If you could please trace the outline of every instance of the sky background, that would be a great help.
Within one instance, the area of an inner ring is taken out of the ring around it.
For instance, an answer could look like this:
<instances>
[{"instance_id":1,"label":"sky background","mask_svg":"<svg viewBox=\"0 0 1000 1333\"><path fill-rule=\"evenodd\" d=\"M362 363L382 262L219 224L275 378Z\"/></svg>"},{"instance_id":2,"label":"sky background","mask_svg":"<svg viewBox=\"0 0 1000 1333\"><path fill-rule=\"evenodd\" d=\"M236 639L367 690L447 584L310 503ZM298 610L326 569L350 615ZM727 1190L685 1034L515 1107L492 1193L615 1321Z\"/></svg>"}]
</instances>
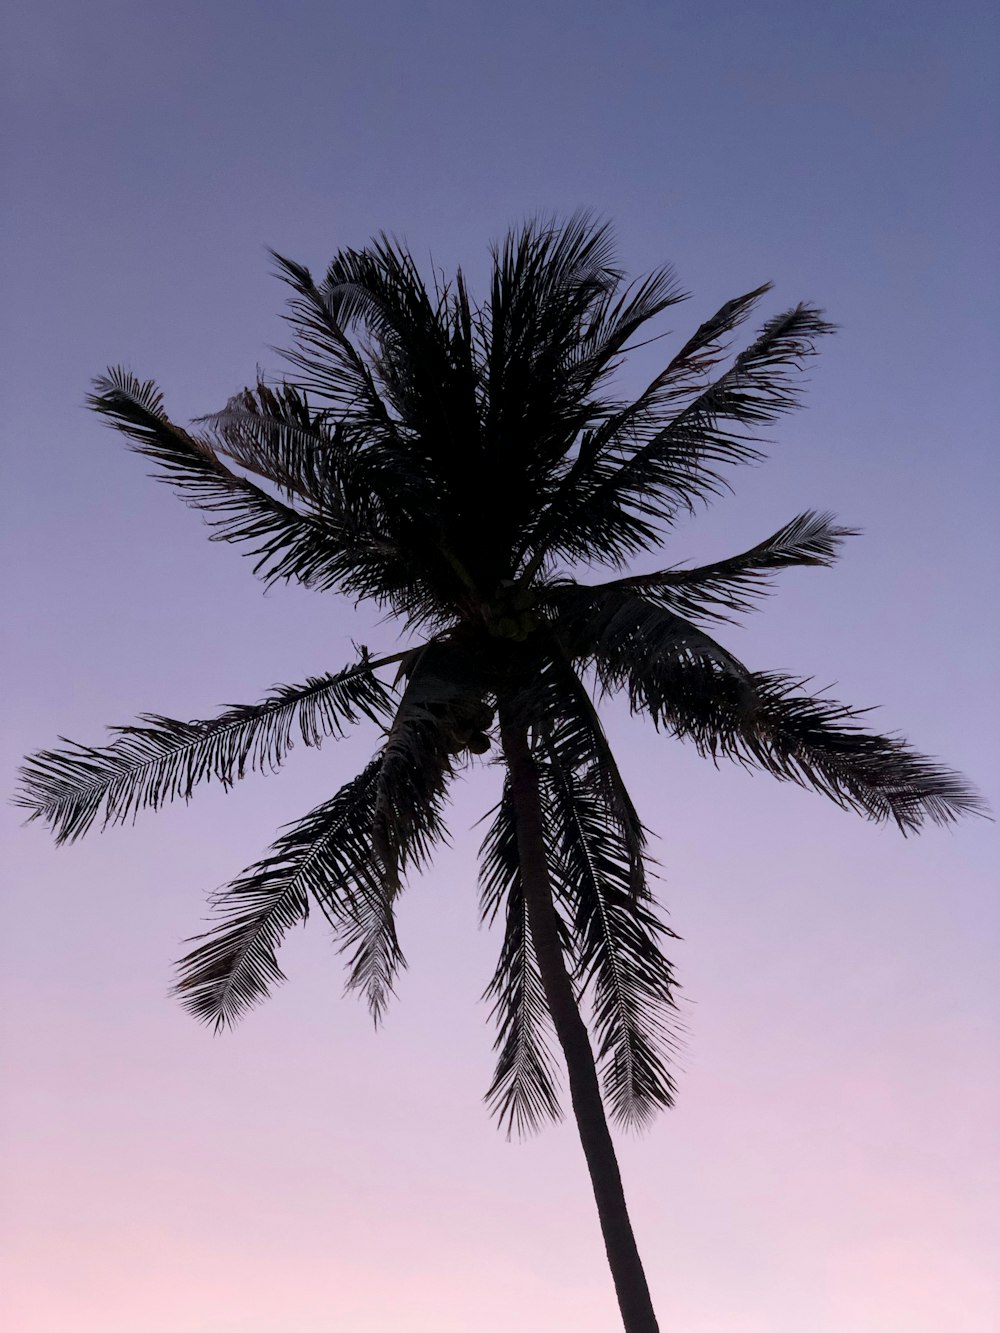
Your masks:
<instances>
[{"instance_id":1,"label":"sky background","mask_svg":"<svg viewBox=\"0 0 1000 1333\"><path fill-rule=\"evenodd\" d=\"M8 789L18 757L63 735L91 743L144 709L192 718L344 663L352 637L392 652L394 631L340 602L291 588L264 594L236 550L206 543L203 526L81 405L91 377L118 360L161 382L176 420L211 410L277 360L283 290L269 275L268 244L321 270L336 250L385 229L405 236L418 256L481 277L489 240L528 214L588 206L615 221L628 271L672 261L693 299L670 316L680 338L725 300L771 278L778 285L766 313L809 298L842 327L811 366L807 410L781 423L768 465L734 475L735 495L676 531L668 561L712 558L753 544L803 508L829 508L864 531L834 571L791 571L761 614L725 638L750 664L808 674L969 773L997 806L996 593L996 195L990 191L998 27L980 3L624 3L179 0L167 4L39 1L9 8L5 25L4 413L5 764ZM474 821L494 802L497 770L484 767L460 786L451 815L455 846L404 897L400 925L411 966L383 1031L342 991L341 967L320 923L290 938L282 957L291 982L232 1034L214 1039L167 997L172 961L203 920L205 895L258 857L279 825L315 806L364 764L376 738L366 733L317 753L297 751L278 778L258 778L62 850L6 807L1 1013L5 1327L25 1333L607 1333L618 1321L579 1145L566 1123L524 1144L504 1142L480 1102L493 1066L483 992L498 941L477 927ZM657 846L688 1030L677 1108L620 1151L638 1235L664 1333L993 1333L1000 1317L995 1257L1000 1250L996 826L979 821L905 841L793 788L710 765L611 708L606 720ZM651 348L622 379L636 390L663 350Z\"/></svg>"}]
</instances>

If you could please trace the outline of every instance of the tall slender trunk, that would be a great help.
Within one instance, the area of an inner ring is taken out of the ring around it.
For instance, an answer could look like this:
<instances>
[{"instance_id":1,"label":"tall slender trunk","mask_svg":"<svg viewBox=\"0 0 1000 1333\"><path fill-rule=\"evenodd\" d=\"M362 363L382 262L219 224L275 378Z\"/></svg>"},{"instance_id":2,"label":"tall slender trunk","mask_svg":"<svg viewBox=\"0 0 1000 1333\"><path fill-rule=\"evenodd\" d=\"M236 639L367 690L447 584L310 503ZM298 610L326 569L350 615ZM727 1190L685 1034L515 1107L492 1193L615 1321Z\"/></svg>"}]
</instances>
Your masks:
<instances>
[{"instance_id":1,"label":"tall slender trunk","mask_svg":"<svg viewBox=\"0 0 1000 1333\"><path fill-rule=\"evenodd\" d=\"M547 868L537 767L531 754L524 725L502 708L500 714L502 744L511 779L511 792L515 810L522 885L532 939L545 992L567 1068L573 1109L592 1184L606 1249L626 1333L658 1333L658 1326L627 1210L619 1169L605 1114L591 1043L579 1009L560 945L557 920Z\"/></svg>"}]
</instances>

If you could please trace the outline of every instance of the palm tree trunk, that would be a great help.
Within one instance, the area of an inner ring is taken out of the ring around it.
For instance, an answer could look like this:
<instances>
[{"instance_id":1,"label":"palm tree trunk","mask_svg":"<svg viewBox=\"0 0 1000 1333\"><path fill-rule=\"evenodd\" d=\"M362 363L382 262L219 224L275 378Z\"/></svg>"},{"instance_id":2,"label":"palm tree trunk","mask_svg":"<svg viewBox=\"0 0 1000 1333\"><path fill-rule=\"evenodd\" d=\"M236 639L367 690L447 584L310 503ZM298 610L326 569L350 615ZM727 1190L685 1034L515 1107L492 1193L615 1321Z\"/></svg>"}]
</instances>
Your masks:
<instances>
[{"instance_id":1,"label":"palm tree trunk","mask_svg":"<svg viewBox=\"0 0 1000 1333\"><path fill-rule=\"evenodd\" d=\"M515 811L522 884L532 939L548 1004L567 1067L573 1109L596 1200L605 1245L626 1333L658 1333L658 1326L628 1213L615 1151L607 1123L591 1044L564 960L547 869L537 769L528 744L526 728L500 710L502 744L511 779L511 792Z\"/></svg>"}]
</instances>

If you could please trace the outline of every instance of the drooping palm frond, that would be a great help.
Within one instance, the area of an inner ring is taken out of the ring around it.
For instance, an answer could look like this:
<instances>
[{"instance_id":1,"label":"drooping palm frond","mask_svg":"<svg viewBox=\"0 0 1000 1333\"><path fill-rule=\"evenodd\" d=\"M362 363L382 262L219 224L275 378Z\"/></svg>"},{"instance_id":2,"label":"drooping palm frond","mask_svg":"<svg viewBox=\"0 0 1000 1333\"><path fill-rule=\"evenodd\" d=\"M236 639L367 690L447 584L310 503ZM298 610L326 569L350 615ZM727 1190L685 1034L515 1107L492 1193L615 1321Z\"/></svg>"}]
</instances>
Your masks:
<instances>
[{"instance_id":1,"label":"drooping palm frond","mask_svg":"<svg viewBox=\"0 0 1000 1333\"><path fill-rule=\"evenodd\" d=\"M280 501L226 467L216 455L209 441L176 427L164 414L162 395L153 381L142 382L122 368L114 368L97 380L88 404L123 433L136 451L153 460L159 469L155 477L174 487L187 503L212 515L213 539L246 545L256 561L253 571L269 583L292 580L314 588L353 590L358 563L362 563L372 536L354 525L349 514L325 506L322 519Z\"/></svg>"},{"instance_id":2,"label":"drooping palm frond","mask_svg":"<svg viewBox=\"0 0 1000 1333\"><path fill-rule=\"evenodd\" d=\"M278 943L287 929L308 916L310 901L317 905L333 928L348 967L348 988L362 993L377 1023L384 1013L399 969L406 964L396 934L394 905L399 886L398 874L383 864L375 835L376 812L381 794L385 751L333 798L282 834L269 854L214 898L220 922L182 962L177 991L194 1014L219 1026L233 1023L283 978L275 956Z\"/></svg>"},{"instance_id":3,"label":"drooping palm frond","mask_svg":"<svg viewBox=\"0 0 1000 1333\"><path fill-rule=\"evenodd\" d=\"M274 388L262 382L235 395L222 410L197 419L209 432L216 452L237 462L241 468L268 480L293 497L300 497L322 509L331 490L342 503L344 471L349 471L358 451L339 422L329 420L329 414L311 411L307 396L289 383Z\"/></svg>"},{"instance_id":4,"label":"drooping palm frond","mask_svg":"<svg viewBox=\"0 0 1000 1333\"><path fill-rule=\"evenodd\" d=\"M448 773L439 770L423 784L432 791L425 808L412 811L412 818L405 826L402 814L403 796L420 786L420 778L414 774L410 782L400 774L396 756L387 749L382 751L380 769L373 797L372 823L369 832L369 855L380 868L380 892L359 900L339 925L340 933L349 956L347 988L362 993L377 1024L381 1019L392 991L392 981L399 964L394 925L395 903L403 887L403 875L406 869L417 869L426 864L434 847L449 839L442 815Z\"/></svg>"},{"instance_id":5,"label":"drooping palm frond","mask_svg":"<svg viewBox=\"0 0 1000 1333\"><path fill-rule=\"evenodd\" d=\"M327 912L347 961L348 971L346 989L358 993L365 1001L376 1026L380 1024L393 994L396 976L407 963L398 942L395 917L395 906L399 891L398 878L391 880L384 874L376 879L373 875L367 890L353 895L346 909L341 907L338 913ZM372 871L378 866L377 853L369 840L367 853Z\"/></svg>"},{"instance_id":6,"label":"drooping palm frond","mask_svg":"<svg viewBox=\"0 0 1000 1333\"><path fill-rule=\"evenodd\" d=\"M586 689L555 644L551 653L541 655L535 672L507 704L534 736L550 885L566 952L581 991L590 994L606 1096L615 1116L637 1126L670 1101L673 1087L664 1058L674 1043L676 1025L671 1020L673 977L658 942L671 933L656 919L646 882L645 834ZM508 1110L536 1090L533 1027L521 1038L512 1006L528 983L510 965L525 942L520 914L508 925L513 940L501 959L491 995L499 996L502 981L512 990L504 1015L503 1057L492 1092ZM501 806L490 837L491 869L507 867L506 893L516 894L517 852L513 812ZM523 911L519 898L510 911ZM497 911L496 895L487 905Z\"/></svg>"},{"instance_id":7,"label":"drooping palm frond","mask_svg":"<svg viewBox=\"0 0 1000 1333\"><path fill-rule=\"evenodd\" d=\"M504 935L495 971L483 997L492 1002L491 1016L498 1029L494 1047L498 1054L494 1077L484 1099L499 1123L510 1135L516 1131L521 1136L534 1132L547 1120L559 1120L558 1074L552 1053L553 1027L531 935L521 879L515 815L508 779L479 853L482 921L490 923L503 911ZM565 923L560 919L564 950L569 944Z\"/></svg>"},{"instance_id":8,"label":"drooping palm frond","mask_svg":"<svg viewBox=\"0 0 1000 1333\"><path fill-rule=\"evenodd\" d=\"M681 615L721 622L731 621L735 614L753 610L753 598L766 594L776 571L795 566L829 566L836 560L839 546L844 539L858 534L857 530L836 526L833 515L804 512L762 542L739 555L700 567L669 569L649 574L632 576L596 585L601 591L628 590L639 592L646 601Z\"/></svg>"},{"instance_id":9,"label":"drooping palm frond","mask_svg":"<svg viewBox=\"0 0 1000 1333\"><path fill-rule=\"evenodd\" d=\"M611 693L628 688L632 675L656 681L663 696L693 687L696 678L703 682L698 688L705 690L720 674L740 680L748 671L731 652L690 621L625 588L565 584L551 586L544 602L553 619L553 628L571 658L584 666L594 665L604 692Z\"/></svg>"},{"instance_id":10,"label":"drooping palm frond","mask_svg":"<svg viewBox=\"0 0 1000 1333\"><path fill-rule=\"evenodd\" d=\"M838 804L877 820L893 820L903 832L915 831L926 821L945 824L966 813L986 813L985 803L961 776L919 753L899 738L866 733L857 721L867 713L804 691L805 682L779 673L752 672L735 657L681 617L648 603L629 588L554 590L552 601L558 605L575 656L593 666L605 691L625 691L633 711L649 715L656 726L695 743L702 755L730 758L822 792Z\"/></svg>"},{"instance_id":11,"label":"drooping palm frond","mask_svg":"<svg viewBox=\"0 0 1000 1333\"><path fill-rule=\"evenodd\" d=\"M463 680L454 676L447 648L433 643L418 651L408 663L408 678L386 738L374 812L373 838L390 883L396 883L400 872L425 865L433 845L446 837L442 816L445 793L454 768L451 716L455 705L465 692Z\"/></svg>"},{"instance_id":12,"label":"drooping palm frond","mask_svg":"<svg viewBox=\"0 0 1000 1333\"><path fill-rule=\"evenodd\" d=\"M15 801L51 826L59 843L76 840L103 814L103 825L124 823L144 809L157 809L175 799L189 800L197 784L213 780L227 787L250 771L274 771L282 764L297 735L308 746L318 746L324 738L337 736L364 716L377 721L392 711L392 695L375 675L366 653L361 662L334 674L308 679L304 685L278 686L258 704L233 706L211 720L186 721L155 715L142 715L139 725L116 727L111 745L98 748L68 742L66 748L41 752L29 758L21 771L22 787Z\"/></svg>"},{"instance_id":13,"label":"drooping palm frond","mask_svg":"<svg viewBox=\"0 0 1000 1333\"><path fill-rule=\"evenodd\" d=\"M929 757L923 756L899 737L866 732L857 721L868 713L806 691L807 682L777 673L752 673L750 691L733 692L725 681L708 710L692 708L688 699L678 719L680 736L690 735L706 753L733 758L822 793L837 804L879 822L893 821L903 833L918 831L926 822L946 825L966 814L986 814L986 805L972 786L959 774Z\"/></svg>"},{"instance_id":14,"label":"drooping palm frond","mask_svg":"<svg viewBox=\"0 0 1000 1333\"><path fill-rule=\"evenodd\" d=\"M343 949L353 948L359 922L367 924L371 913L381 913L380 928L381 954L377 977L372 969L366 976L368 998L376 1015L381 1012L395 973L404 962L396 937L389 896L372 843L371 831L381 758L375 760L332 798L283 833L266 856L214 897L217 920L211 931L196 938L204 941L181 960L176 991L193 1014L218 1028L232 1024L284 979L275 952L286 931L307 918L311 900L318 904L339 935Z\"/></svg>"},{"instance_id":15,"label":"drooping palm frond","mask_svg":"<svg viewBox=\"0 0 1000 1333\"><path fill-rule=\"evenodd\" d=\"M879 822L893 821L903 833L918 831L926 822L945 825L966 814L987 814L987 806L972 786L958 773L916 751L899 737L868 732L858 722L871 710L854 708L807 691L808 682L779 673L748 672L742 676L726 671L707 673L695 663L672 664L666 672L654 662L628 662L613 645L600 645L596 661L598 672L625 685L634 711L647 713L657 726L695 743L700 753L713 759L728 758L822 793L837 804Z\"/></svg>"},{"instance_id":16,"label":"drooping palm frond","mask_svg":"<svg viewBox=\"0 0 1000 1333\"><path fill-rule=\"evenodd\" d=\"M634 1128L645 1124L657 1111L672 1104L674 1084L666 1066L665 1053L677 1045L673 973L659 942L674 935L657 917L650 904L633 893L631 862L620 837L620 824L607 800L607 784L598 770L575 772L561 763L554 746L543 744L542 799L552 878L560 901L566 904L579 984L591 998L605 1093L613 1116Z\"/></svg>"},{"instance_id":17,"label":"drooping palm frond","mask_svg":"<svg viewBox=\"0 0 1000 1333\"><path fill-rule=\"evenodd\" d=\"M630 892L637 898L648 898L646 833L625 784L594 704L567 656L556 640L551 655L541 663L529 686L521 689L517 704L524 718L528 719L539 744L551 758L569 772L588 774L599 788L609 819L614 821L622 851L628 862Z\"/></svg>"}]
</instances>

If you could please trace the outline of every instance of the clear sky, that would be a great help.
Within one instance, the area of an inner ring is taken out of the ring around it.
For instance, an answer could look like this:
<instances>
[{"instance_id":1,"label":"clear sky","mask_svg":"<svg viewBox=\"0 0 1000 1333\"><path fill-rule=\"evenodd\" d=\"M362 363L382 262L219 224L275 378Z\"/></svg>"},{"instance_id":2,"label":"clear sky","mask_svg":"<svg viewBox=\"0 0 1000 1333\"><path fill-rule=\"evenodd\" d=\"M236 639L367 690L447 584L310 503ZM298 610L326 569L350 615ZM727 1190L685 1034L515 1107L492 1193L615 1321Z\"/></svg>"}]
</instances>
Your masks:
<instances>
[{"instance_id":1,"label":"clear sky","mask_svg":"<svg viewBox=\"0 0 1000 1333\"><path fill-rule=\"evenodd\" d=\"M590 206L615 221L630 271L671 259L693 297L671 320L680 336L726 299L773 278L773 306L816 300L842 328L813 365L807 411L781 423L769 465L735 476L736 494L676 534L669 561L729 554L772 532L801 508L829 508L864 531L834 571L793 571L759 616L726 640L751 663L809 674L972 775L997 807L996 644L996 202L990 190L998 32L987 3L773 2L301 0L37 1L8 9L4 32L7 211L4 229L5 768L62 733L90 743L144 709L192 718L344 663L351 637L392 650L392 630L314 593L262 590L235 551L205 542L203 527L81 405L91 376L116 361L159 379L179 420L210 410L276 360L283 289L268 275L265 244L320 268L336 250L386 228L441 265L481 274L488 240L525 214ZM7 1329L33 1333L608 1333L617 1318L581 1154L569 1125L508 1145L480 1105L492 1062L483 991L497 942L477 928L474 821L493 801L495 769L464 782L453 809L454 847L404 899L401 926L411 966L383 1031L373 1035L320 925L291 938L283 957L292 982L234 1034L214 1040L167 998L171 962L204 917L204 895L258 857L278 825L310 809L361 766L376 740L366 736L295 756L284 770L60 851L6 810L1 1025L8 1080L2 1103ZM993 1333L1000 1313L994 1258L1000 1250L996 827L983 822L906 841L770 779L720 771L612 710L607 718L661 861L689 1032L677 1108L620 1151L638 1234L665 1333Z\"/></svg>"}]
</instances>

